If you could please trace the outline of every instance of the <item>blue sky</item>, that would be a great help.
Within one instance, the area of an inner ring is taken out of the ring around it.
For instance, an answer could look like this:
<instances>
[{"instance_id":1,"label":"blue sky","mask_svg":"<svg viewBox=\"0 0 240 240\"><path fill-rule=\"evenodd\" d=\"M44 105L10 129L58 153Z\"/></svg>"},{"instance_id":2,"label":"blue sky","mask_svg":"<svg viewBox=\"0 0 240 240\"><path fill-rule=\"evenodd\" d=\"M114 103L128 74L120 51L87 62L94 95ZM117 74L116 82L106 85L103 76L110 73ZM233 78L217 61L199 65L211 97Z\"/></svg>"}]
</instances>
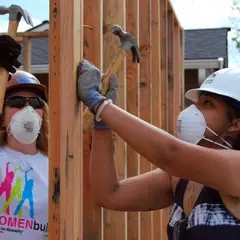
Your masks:
<instances>
[{"instance_id":1,"label":"blue sky","mask_svg":"<svg viewBox=\"0 0 240 240\"><path fill-rule=\"evenodd\" d=\"M231 7L233 0L171 0L181 24L185 29L210 28L223 27L231 27L232 24L229 18L233 13ZM8 6L12 4L20 5L26 9L30 14L32 18L35 25L39 24L43 21L49 19L49 0L1 0L0 4ZM229 59L230 65L235 64L240 64L240 60L239 53L231 41L231 32L229 35ZM0 32L4 32L7 31L8 21L8 15L4 16L0 16ZM19 26L19 31L24 31L30 27L22 21Z\"/></svg>"},{"instance_id":2,"label":"blue sky","mask_svg":"<svg viewBox=\"0 0 240 240\"><path fill-rule=\"evenodd\" d=\"M41 20L48 19L49 17L49 0L21 0L1 0L1 5L9 6L12 4L14 4L19 5L27 10L31 15L32 16L37 19L43 19Z\"/></svg>"},{"instance_id":3,"label":"blue sky","mask_svg":"<svg viewBox=\"0 0 240 240\"><path fill-rule=\"evenodd\" d=\"M27 10L31 16L34 24L36 25L40 23L44 20L48 20L49 18L49 0L21 0L23 1L17 0L1 0L0 4L5 6L9 6L12 4L14 4L19 5ZM2 15L4 16L0 16L0 31L6 31L7 27L7 25L8 15ZM26 30L28 27L28 25L24 24L24 20L20 22L19 30L22 31Z\"/></svg>"}]
</instances>

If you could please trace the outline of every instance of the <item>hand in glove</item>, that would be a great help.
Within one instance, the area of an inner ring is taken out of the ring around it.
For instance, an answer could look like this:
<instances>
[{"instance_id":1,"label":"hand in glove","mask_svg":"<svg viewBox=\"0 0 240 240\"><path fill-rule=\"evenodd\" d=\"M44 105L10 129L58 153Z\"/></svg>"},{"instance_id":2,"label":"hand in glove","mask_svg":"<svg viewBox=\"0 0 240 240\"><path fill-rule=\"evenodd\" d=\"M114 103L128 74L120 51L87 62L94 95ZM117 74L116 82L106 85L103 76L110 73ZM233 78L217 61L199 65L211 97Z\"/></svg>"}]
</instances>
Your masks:
<instances>
[{"instance_id":1,"label":"hand in glove","mask_svg":"<svg viewBox=\"0 0 240 240\"><path fill-rule=\"evenodd\" d=\"M77 73L78 81L78 96L81 101L88 107L90 111L94 113L94 108L102 102L107 99L111 99L114 104L116 103L117 94L118 86L118 80L116 75L113 75L110 80L110 84L108 93L107 93L105 97L100 94L102 90L102 83L103 77L101 74L99 69L95 67L92 63L86 60L82 60L79 64ZM100 129L104 129L108 128L102 121L97 123L95 119L95 126L93 127Z\"/></svg>"},{"instance_id":2,"label":"hand in glove","mask_svg":"<svg viewBox=\"0 0 240 240\"><path fill-rule=\"evenodd\" d=\"M21 49L22 49L20 44L16 42L13 38L7 35L1 35L0 38L0 66L1 66L9 72L13 73L17 72L15 68L19 68L21 65L21 63L17 60L19 56L21 53Z\"/></svg>"}]
</instances>

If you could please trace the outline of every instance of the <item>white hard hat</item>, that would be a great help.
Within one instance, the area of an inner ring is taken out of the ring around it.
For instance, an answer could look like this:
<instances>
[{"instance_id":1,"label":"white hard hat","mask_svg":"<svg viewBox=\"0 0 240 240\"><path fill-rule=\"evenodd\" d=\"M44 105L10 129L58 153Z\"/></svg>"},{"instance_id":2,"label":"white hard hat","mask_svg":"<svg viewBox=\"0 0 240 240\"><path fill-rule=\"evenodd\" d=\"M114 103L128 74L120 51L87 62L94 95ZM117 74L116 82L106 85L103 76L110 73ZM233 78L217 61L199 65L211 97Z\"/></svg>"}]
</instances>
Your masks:
<instances>
[{"instance_id":1,"label":"white hard hat","mask_svg":"<svg viewBox=\"0 0 240 240\"><path fill-rule=\"evenodd\" d=\"M197 102L200 94L203 90L204 91L217 94L234 99L240 102L240 68L225 68L215 72L206 78L200 87L201 88L192 89L186 92L185 97L190 100L194 102Z\"/></svg>"}]
</instances>

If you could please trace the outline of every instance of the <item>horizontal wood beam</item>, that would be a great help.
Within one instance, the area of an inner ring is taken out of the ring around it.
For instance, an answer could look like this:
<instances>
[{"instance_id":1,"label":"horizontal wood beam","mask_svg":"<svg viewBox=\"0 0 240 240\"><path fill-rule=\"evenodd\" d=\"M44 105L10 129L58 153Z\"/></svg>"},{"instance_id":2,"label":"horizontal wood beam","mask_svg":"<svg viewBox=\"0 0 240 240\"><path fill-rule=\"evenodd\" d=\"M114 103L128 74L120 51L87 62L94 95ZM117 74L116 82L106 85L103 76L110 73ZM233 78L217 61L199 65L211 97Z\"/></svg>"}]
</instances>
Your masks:
<instances>
[{"instance_id":1,"label":"horizontal wood beam","mask_svg":"<svg viewBox=\"0 0 240 240\"><path fill-rule=\"evenodd\" d=\"M26 37L30 39L39 38L48 38L49 36L49 31L45 31L41 32L18 32L16 36L16 41L19 42L24 42L24 38L26 38ZM1 32L0 35L4 35L8 33Z\"/></svg>"},{"instance_id":2,"label":"horizontal wood beam","mask_svg":"<svg viewBox=\"0 0 240 240\"><path fill-rule=\"evenodd\" d=\"M30 39L47 38L49 37L49 32L48 30L46 31L32 32L28 31L30 32L18 32L16 36L16 41L19 42L24 42L24 38L26 38L26 37ZM83 27L91 30L93 29L93 27L88 25L83 25ZM1 32L0 35L4 35L8 33L7 32Z\"/></svg>"}]
</instances>

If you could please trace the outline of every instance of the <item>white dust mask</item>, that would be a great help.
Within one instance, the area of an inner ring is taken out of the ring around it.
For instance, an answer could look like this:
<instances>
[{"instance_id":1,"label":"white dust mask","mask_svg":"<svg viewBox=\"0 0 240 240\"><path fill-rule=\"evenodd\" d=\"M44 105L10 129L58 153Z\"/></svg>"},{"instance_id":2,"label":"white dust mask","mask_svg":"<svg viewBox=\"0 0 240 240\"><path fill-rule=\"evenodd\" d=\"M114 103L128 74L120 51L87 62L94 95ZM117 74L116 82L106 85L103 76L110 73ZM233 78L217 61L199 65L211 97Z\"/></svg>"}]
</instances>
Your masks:
<instances>
[{"instance_id":1,"label":"white dust mask","mask_svg":"<svg viewBox=\"0 0 240 240\"><path fill-rule=\"evenodd\" d=\"M182 140L193 144L198 144L200 140L204 139L205 140L212 143L222 147L224 148L231 149L232 147L229 143L224 140L224 139L220 138L227 146L221 144L213 141L205 137L205 130L207 129L216 136L219 137L215 132L208 127L206 123L205 118L201 111L200 111L194 104L182 111L178 117L176 127L177 137Z\"/></svg>"},{"instance_id":2,"label":"white dust mask","mask_svg":"<svg viewBox=\"0 0 240 240\"><path fill-rule=\"evenodd\" d=\"M41 128L42 123L42 119L40 115L30 106L28 106L24 108L17 112L13 115L8 127L9 129L9 135L13 135L18 141L24 144L30 144L34 142L37 138Z\"/></svg>"}]
</instances>

